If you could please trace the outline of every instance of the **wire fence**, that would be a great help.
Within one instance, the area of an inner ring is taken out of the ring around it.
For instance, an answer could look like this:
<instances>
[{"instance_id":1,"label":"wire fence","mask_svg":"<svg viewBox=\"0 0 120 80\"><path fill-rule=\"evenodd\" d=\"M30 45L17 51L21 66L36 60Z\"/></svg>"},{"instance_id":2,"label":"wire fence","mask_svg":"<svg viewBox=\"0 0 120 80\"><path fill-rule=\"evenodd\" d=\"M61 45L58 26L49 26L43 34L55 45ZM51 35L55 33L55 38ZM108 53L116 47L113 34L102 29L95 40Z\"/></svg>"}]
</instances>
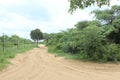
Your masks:
<instances>
[{"instance_id":1,"label":"wire fence","mask_svg":"<svg viewBox=\"0 0 120 80\"><path fill-rule=\"evenodd\" d=\"M12 38L7 36L3 33L2 37L1 35L0 38L0 53L4 53L6 51L10 49L15 49L15 50L23 48L28 48L26 47L34 46L34 43L31 41L30 40L18 37Z\"/></svg>"}]
</instances>

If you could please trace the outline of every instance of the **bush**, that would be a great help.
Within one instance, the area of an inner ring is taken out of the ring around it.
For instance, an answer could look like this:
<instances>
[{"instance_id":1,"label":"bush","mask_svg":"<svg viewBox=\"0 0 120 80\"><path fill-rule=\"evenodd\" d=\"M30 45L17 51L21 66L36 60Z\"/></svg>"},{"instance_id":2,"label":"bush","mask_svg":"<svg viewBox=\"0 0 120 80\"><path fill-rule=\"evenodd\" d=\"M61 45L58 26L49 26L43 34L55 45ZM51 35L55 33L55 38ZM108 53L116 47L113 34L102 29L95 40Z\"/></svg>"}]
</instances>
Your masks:
<instances>
[{"instance_id":1,"label":"bush","mask_svg":"<svg viewBox=\"0 0 120 80\"><path fill-rule=\"evenodd\" d=\"M104 56L104 58L108 61L120 61L120 49L118 45L116 44L111 44L107 46L106 52Z\"/></svg>"},{"instance_id":2,"label":"bush","mask_svg":"<svg viewBox=\"0 0 120 80\"><path fill-rule=\"evenodd\" d=\"M83 49L83 53L87 54L88 56L88 58L94 59L101 58L101 53L102 47L104 40L104 36L102 35L101 34L100 30L102 29L100 27L92 26L93 27L89 27L85 28L82 35L83 35L81 39L82 39L81 42L82 42L81 46Z\"/></svg>"},{"instance_id":3,"label":"bush","mask_svg":"<svg viewBox=\"0 0 120 80\"><path fill-rule=\"evenodd\" d=\"M78 59L89 60L102 62L113 61L120 61L120 49L119 45L111 43L108 41L107 37L111 32L112 31L115 29L109 25L107 26L108 25L101 27L97 27L96 25L90 26L86 27L81 30L74 28L76 29L70 29L65 32L65 31L61 33L58 33L54 34L54 36L50 39L48 41L49 44L47 44L51 47L53 47L55 52L61 52L65 54L68 53L72 53L73 56L77 54L78 54L77 57L74 58ZM110 27L112 28L109 28Z\"/></svg>"}]
</instances>

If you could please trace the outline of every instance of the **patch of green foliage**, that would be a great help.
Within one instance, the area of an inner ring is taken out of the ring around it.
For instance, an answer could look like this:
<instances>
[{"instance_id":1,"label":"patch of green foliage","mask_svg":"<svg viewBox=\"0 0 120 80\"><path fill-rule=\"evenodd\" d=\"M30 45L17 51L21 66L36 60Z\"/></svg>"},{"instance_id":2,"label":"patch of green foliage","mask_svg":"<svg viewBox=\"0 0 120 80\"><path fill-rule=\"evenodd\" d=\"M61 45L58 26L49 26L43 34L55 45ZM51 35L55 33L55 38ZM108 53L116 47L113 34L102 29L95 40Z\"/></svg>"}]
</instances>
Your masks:
<instances>
[{"instance_id":1,"label":"patch of green foliage","mask_svg":"<svg viewBox=\"0 0 120 80\"><path fill-rule=\"evenodd\" d=\"M73 12L77 10L75 9L83 9L92 5L96 5L95 4L100 7L104 5L109 5L110 4L110 0L68 0L70 3L70 7L69 12L73 13Z\"/></svg>"},{"instance_id":2,"label":"patch of green foliage","mask_svg":"<svg viewBox=\"0 0 120 80\"><path fill-rule=\"evenodd\" d=\"M52 51L58 53L58 55L68 56L72 56L77 59L88 60L102 62L115 61L113 62L120 61L120 28L119 24L120 12L120 6L111 6L113 7L109 10L105 10L101 11L98 10L91 12L94 13L96 17L96 21L86 21L78 22L75 26L75 28L68 29L67 31L63 31L58 33L50 34L48 35L50 36L47 41L47 44L51 51L51 47L53 48Z\"/></svg>"}]
</instances>

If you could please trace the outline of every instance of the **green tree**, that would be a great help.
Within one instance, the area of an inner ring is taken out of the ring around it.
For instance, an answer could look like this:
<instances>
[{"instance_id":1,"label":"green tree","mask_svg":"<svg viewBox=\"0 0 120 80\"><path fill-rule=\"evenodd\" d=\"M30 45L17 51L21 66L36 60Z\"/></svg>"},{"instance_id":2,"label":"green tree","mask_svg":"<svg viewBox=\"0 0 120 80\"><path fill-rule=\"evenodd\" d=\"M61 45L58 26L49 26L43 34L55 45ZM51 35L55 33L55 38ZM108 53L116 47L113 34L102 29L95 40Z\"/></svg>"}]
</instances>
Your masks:
<instances>
[{"instance_id":1,"label":"green tree","mask_svg":"<svg viewBox=\"0 0 120 80\"><path fill-rule=\"evenodd\" d=\"M17 35L12 35L9 40L10 40L10 42L18 48L19 44L20 37Z\"/></svg>"},{"instance_id":2,"label":"green tree","mask_svg":"<svg viewBox=\"0 0 120 80\"><path fill-rule=\"evenodd\" d=\"M109 5L110 4L110 0L69 0L70 4L70 7L69 11L72 12L76 10L77 9L83 9L89 6L96 4L100 7L103 5Z\"/></svg>"},{"instance_id":3,"label":"green tree","mask_svg":"<svg viewBox=\"0 0 120 80\"><path fill-rule=\"evenodd\" d=\"M94 26L92 25L100 27L101 25L101 23L99 21L95 20L91 21L82 21L78 22L75 26L77 29L81 30L89 26Z\"/></svg>"},{"instance_id":4,"label":"green tree","mask_svg":"<svg viewBox=\"0 0 120 80\"><path fill-rule=\"evenodd\" d=\"M98 20L103 24L112 24L113 21L115 17L114 14L114 12L108 9L106 10L95 10L91 12L94 13L97 20Z\"/></svg>"},{"instance_id":5,"label":"green tree","mask_svg":"<svg viewBox=\"0 0 120 80\"><path fill-rule=\"evenodd\" d=\"M9 40L9 36L7 35L2 35L4 36L0 36L2 37L0 38L3 43L3 40L7 40L5 41Z\"/></svg>"},{"instance_id":6,"label":"green tree","mask_svg":"<svg viewBox=\"0 0 120 80\"><path fill-rule=\"evenodd\" d=\"M89 21L88 24L90 26L94 26L92 25L100 27L102 26L100 22L97 20L92 20L94 21Z\"/></svg>"},{"instance_id":7,"label":"green tree","mask_svg":"<svg viewBox=\"0 0 120 80\"><path fill-rule=\"evenodd\" d=\"M102 24L103 25L111 25L116 29L112 29L114 30L107 36L109 40L112 40L109 42L112 42L120 44L120 39L119 41L120 37L119 38L120 34L120 25L119 27L120 23L120 6L115 5L110 8L112 9L102 10L96 10L91 12L94 13L97 20L99 20Z\"/></svg>"},{"instance_id":8,"label":"green tree","mask_svg":"<svg viewBox=\"0 0 120 80\"><path fill-rule=\"evenodd\" d=\"M46 33L43 33L43 38L46 43L46 46L50 37L50 34Z\"/></svg>"},{"instance_id":9,"label":"green tree","mask_svg":"<svg viewBox=\"0 0 120 80\"><path fill-rule=\"evenodd\" d=\"M18 39L19 41L20 37L16 35L12 35L10 38L10 41L13 42L14 45L17 45L18 43Z\"/></svg>"},{"instance_id":10,"label":"green tree","mask_svg":"<svg viewBox=\"0 0 120 80\"><path fill-rule=\"evenodd\" d=\"M30 34L32 40L33 39L37 44L38 47L38 44L39 40L43 39L43 35L40 29L34 29L36 30L32 30Z\"/></svg>"},{"instance_id":11,"label":"green tree","mask_svg":"<svg viewBox=\"0 0 120 80\"><path fill-rule=\"evenodd\" d=\"M88 26L88 21L81 21L79 22L74 26L81 30L82 29Z\"/></svg>"},{"instance_id":12,"label":"green tree","mask_svg":"<svg viewBox=\"0 0 120 80\"><path fill-rule=\"evenodd\" d=\"M94 26L95 25L91 26L90 26L86 28L83 30L83 34L82 35L84 36L81 36L82 45L83 51L86 55L87 53L88 58L94 59L97 60L95 59L100 59L104 56L102 56L103 52L102 51L102 46L105 44L106 40L105 42L105 37L102 32L102 27Z\"/></svg>"},{"instance_id":13,"label":"green tree","mask_svg":"<svg viewBox=\"0 0 120 80\"><path fill-rule=\"evenodd\" d=\"M90 13L94 13L97 20L101 21L101 23L106 24L107 24L111 25L114 20L116 19L120 19L120 6L115 5L110 8L112 9L100 10L95 10Z\"/></svg>"},{"instance_id":14,"label":"green tree","mask_svg":"<svg viewBox=\"0 0 120 80\"><path fill-rule=\"evenodd\" d=\"M48 39L49 38L49 34L47 33L43 33L43 39Z\"/></svg>"}]
</instances>

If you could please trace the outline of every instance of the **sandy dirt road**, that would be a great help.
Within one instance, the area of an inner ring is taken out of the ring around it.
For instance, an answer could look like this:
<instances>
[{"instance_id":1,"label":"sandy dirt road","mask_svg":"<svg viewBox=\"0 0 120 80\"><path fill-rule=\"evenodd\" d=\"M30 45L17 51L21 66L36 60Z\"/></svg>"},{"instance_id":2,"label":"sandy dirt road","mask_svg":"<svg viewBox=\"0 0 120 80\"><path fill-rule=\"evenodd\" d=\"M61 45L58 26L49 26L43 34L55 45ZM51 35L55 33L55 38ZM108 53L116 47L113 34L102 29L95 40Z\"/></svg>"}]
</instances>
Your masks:
<instances>
[{"instance_id":1,"label":"sandy dirt road","mask_svg":"<svg viewBox=\"0 0 120 80\"><path fill-rule=\"evenodd\" d=\"M17 55L14 59L11 60L12 64L9 65L9 67L1 72L0 73L0 80L120 80L120 64L100 64L96 63L84 62L69 60L65 59L61 57L55 57L55 55L51 54L50 55L47 51L47 48L43 46L40 46L40 48L36 48L25 53L26 54L21 54Z\"/></svg>"}]
</instances>

